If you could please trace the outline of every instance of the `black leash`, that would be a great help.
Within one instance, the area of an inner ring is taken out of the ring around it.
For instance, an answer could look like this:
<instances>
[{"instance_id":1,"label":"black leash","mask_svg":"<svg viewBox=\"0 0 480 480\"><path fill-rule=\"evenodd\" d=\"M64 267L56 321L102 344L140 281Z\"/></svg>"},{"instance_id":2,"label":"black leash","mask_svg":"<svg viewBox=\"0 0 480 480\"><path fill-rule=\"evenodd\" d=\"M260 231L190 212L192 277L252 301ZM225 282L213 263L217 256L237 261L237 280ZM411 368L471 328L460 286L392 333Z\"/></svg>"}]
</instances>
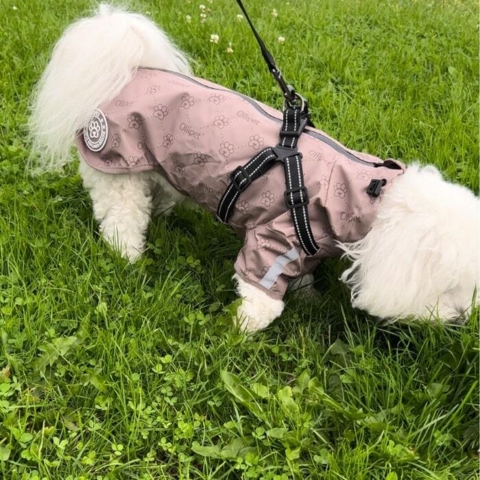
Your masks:
<instances>
[{"instance_id":1,"label":"black leash","mask_svg":"<svg viewBox=\"0 0 480 480\"><path fill-rule=\"evenodd\" d=\"M308 112L308 103L302 96L297 93L292 85L287 84L272 55L267 48L264 42L256 30L241 0L237 0L237 3L244 14L261 50L262 55L271 73L279 86L281 90L286 104L289 108L300 107L305 111L308 117L307 125L314 127L314 126L310 119Z\"/></svg>"}]
</instances>

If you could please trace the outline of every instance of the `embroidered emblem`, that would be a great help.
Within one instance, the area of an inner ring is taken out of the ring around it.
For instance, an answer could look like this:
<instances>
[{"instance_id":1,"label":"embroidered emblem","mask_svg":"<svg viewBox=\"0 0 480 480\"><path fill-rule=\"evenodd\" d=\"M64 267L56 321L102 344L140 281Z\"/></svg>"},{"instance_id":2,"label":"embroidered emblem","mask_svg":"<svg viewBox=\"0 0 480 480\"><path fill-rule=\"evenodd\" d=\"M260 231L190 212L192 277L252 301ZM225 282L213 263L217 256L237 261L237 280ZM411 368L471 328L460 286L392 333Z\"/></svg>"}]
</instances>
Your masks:
<instances>
[{"instance_id":1,"label":"embroidered emblem","mask_svg":"<svg viewBox=\"0 0 480 480\"><path fill-rule=\"evenodd\" d=\"M96 109L93 115L90 119L86 127L84 128L83 133L84 140L87 146L90 150L94 152L98 152L102 150L107 142L108 134L108 125L104 114L100 109Z\"/></svg>"}]
</instances>

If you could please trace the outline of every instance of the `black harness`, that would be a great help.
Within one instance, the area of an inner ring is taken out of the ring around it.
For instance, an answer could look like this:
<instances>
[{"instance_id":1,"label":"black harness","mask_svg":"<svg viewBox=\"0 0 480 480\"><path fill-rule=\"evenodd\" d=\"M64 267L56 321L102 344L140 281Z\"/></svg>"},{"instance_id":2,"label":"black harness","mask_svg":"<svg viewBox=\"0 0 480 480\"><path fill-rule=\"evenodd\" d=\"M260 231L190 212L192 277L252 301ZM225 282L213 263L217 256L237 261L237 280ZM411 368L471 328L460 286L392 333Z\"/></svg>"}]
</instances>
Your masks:
<instances>
[{"instance_id":1,"label":"black harness","mask_svg":"<svg viewBox=\"0 0 480 480\"><path fill-rule=\"evenodd\" d=\"M282 127L280 131L280 140L276 147L267 147L251 159L246 165L236 168L230 175L231 183L221 198L217 211L217 218L224 223L228 222L236 202L241 194L249 187L252 182L260 177L273 167L276 162L282 162L285 170L286 189L284 195L287 208L291 210L296 233L302 248L308 256L315 255L319 249L313 237L310 225L307 206L309 202L308 193L304 183L302 164L302 153L298 151L297 146L298 140L306 126L313 126L309 116L308 105L305 99L295 92L294 88L286 83L280 71L276 66L273 58L255 29L241 1L236 0L244 14L256 38L268 67L281 89L284 97L283 120Z\"/></svg>"}]
</instances>

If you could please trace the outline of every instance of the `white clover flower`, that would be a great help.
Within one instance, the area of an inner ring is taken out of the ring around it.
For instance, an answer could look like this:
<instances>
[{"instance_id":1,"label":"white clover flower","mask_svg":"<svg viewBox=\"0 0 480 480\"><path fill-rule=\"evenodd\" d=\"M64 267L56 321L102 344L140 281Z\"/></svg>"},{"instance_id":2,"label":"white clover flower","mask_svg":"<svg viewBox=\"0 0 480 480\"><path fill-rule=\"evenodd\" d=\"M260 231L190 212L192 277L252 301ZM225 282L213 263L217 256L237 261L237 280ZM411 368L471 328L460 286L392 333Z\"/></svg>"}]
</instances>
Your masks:
<instances>
[{"instance_id":1,"label":"white clover flower","mask_svg":"<svg viewBox=\"0 0 480 480\"><path fill-rule=\"evenodd\" d=\"M278 13L276 9L273 9L271 13L274 18L276 18L278 15Z\"/></svg>"},{"instance_id":2,"label":"white clover flower","mask_svg":"<svg viewBox=\"0 0 480 480\"><path fill-rule=\"evenodd\" d=\"M210 3L213 3L213 0L206 0Z\"/></svg>"},{"instance_id":3,"label":"white clover flower","mask_svg":"<svg viewBox=\"0 0 480 480\"><path fill-rule=\"evenodd\" d=\"M186 15L186 22L189 23L191 22L192 18L190 15Z\"/></svg>"},{"instance_id":4,"label":"white clover flower","mask_svg":"<svg viewBox=\"0 0 480 480\"><path fill-rule=\"evenodd\" d=\"M227 53L232 54L234 51L232 47L232 42L229 42L228 46L226 50Z\"/></svg>"},{"instance_id":5,"label":"white clover flower","mask_svg":"<svg viewBox=\"0 0 480 480\"><path fill-rule=\"evenodd\" d=\"M218 44L219 39L219 35L217 34L211 34L210 37L210 42L213 43Z\"/></svg>"},{"instance_id":6,"label":"white clover flower","mask_svg":"<svg viewBox=\"0 0 480 480\"><path fill-rule=\"evenodd\" d=\"M277 43L283 44L285 41L285 37L281 36L279 36L277 40L279 42Z\"/></svg>"},{"instance_id":7,"label":"white clover flower","mask_svg":"<svg viewBox=\"0 0 480 480\"><path fill-rule=\"evenodd\" d=\"M12 6L12 10L17 10L19 9L15 6Z\"/></svg>"},{"instance_id":8,"label":"white clover flower","mask_svg":"<svg viewBox=\"0 0 480 480\"><path fill-rule=\"evenodd\" d=\"M204 11L206 8L206 6L202 4L199 6L200 10Z\"/></svg>"},{"instance_id":9,"label":"white clover flower","mask_svg":"<svg viewBox=\"0 0 480 480\"><path fill-rule=\"evenodd\" d=\"M238 21L242 21L244 18L244 16L240 14L237 14L236 17Z\"/></svg>"}]
</instances>

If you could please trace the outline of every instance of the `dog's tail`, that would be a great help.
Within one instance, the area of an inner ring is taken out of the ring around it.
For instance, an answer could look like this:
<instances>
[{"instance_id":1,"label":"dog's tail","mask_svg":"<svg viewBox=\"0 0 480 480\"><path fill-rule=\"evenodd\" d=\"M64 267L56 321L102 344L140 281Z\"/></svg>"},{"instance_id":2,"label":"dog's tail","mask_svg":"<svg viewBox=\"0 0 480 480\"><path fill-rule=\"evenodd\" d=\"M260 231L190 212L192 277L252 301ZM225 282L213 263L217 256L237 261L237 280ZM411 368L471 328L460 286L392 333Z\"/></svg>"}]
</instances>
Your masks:
<instances>
[{"instance_id":1,"label":"dog's tail","mask_svg":"<svg viewBox=\"0 0 480 480\"><path fill-rule=\"evenodd\" d=\"M68 27L54 48L51 59L37 86L33 99L32 111L29 124L32 141L33 158L39 157L38 170L43 171L59 169L71 160L70 150L78 131L84 127L96 109L116 96L131 79L139 66L166 69L190 74L190 67L185 56L152 21L141 15L127 12L118 8L102 4L93 17L83 19Z\"/></svg>"}]
</instances>

